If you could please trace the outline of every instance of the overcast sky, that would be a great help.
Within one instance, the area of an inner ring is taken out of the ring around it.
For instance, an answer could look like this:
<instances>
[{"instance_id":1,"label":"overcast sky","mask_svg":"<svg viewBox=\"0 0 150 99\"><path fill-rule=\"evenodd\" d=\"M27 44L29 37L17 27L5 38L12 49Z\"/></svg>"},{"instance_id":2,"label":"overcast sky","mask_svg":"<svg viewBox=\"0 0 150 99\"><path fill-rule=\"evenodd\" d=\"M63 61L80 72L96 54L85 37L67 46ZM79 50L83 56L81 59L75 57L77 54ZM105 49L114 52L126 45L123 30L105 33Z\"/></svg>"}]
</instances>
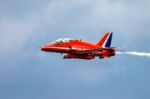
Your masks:
<instances>
[{"instance_id":1,"label":"overcast sky","mask_svg":"<svg viewBox=\"0 0 150 99\"><path fill-rule=\"evenodd\" d=\"M100 39L104 33L110 31L114 32L112 46L130 51L150 52L150 48L149 44L150 40L150 0L31 0L1 0L0 3L0 54L0 99L150 99L150 59L148 58L123 55L117 55L114 57L108 59L100 60L98 58L89 61L85 60L63 60L63 55L52 53L41 52L39 48L44 44L46 44L56 39L66 37L80 39L91 42L96 44Z\"/></svg>"}]
</instances>

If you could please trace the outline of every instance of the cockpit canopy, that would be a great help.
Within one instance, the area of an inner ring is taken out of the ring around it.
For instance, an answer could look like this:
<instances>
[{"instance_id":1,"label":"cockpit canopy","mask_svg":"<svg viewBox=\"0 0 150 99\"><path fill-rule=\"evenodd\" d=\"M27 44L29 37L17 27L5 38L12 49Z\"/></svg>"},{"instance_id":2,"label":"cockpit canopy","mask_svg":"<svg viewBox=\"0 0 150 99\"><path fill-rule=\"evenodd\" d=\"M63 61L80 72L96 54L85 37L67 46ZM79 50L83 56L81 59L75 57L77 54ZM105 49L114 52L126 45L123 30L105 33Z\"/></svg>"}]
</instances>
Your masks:
<instances>
[{"instance_id":1,"label":"cockpit canopy","mask_svg":"<svg viewBox=\"0 0 150 99\"><path fill-rule=\"evenodd\" d=\"M71 41L72 40L74 39L68 38L61 38L59 39L58 39L50 43L51 44L63 44Z\"/></svg>"}]
</instances>

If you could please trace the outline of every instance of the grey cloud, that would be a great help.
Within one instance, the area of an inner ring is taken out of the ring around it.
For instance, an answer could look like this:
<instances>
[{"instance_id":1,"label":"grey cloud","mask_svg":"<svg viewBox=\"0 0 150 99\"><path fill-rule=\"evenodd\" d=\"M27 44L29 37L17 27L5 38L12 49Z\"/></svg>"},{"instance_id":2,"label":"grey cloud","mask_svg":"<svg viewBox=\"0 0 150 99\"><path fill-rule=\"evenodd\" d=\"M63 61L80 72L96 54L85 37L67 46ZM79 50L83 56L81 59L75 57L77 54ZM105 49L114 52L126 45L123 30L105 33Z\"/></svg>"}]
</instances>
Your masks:
<instances>
[{"instance_id":1,"label":"grey cloud","mask_svg":"<svg viewBox=\"0 0 150 99\"><path fill-rule=\"evenodd\" d=\"M100 1L94 0L84 0L80 1L78 0L74 1L66 0L54 1L56 0L48 1L38 1L35 3L32 1L20 1L16 0L11 2L5 1L4 3L0 3L7 6L1 6L1 11L6 12L1 16L0 23L0 43L1 47L0 51L1 57L0 55L1 81L0 86L5 86L0 90L4 92L4 97L10 98L11 96L17 97L17 93L20 92L20 98L32 98L36 97L36 95L41 93L41 98L47 98L51 97L56 98L57 94L61 94L60 96L67 98L69 91L72 96L75 92L78 95L77 98L91 98L90 96L97 98L98 97L105 99L110 98L132 98L132 95L139 96L132 93L135 91L132 82L130 85L129 80L134 82L140 80L131 80L133 75L135 76L131 70L128 72L129 69L134 69L134 67L130 64L137 65L135 73L140 72L140 68L133 58L117 56L113 58L104 60L99 60L97 59L92 61L74 60L61 60L62 56L55 54L42 53L39 49L39 46L57 38L62 37L67 37L82 38L85 40L95 43L99 40L103 33L109 31L113 31L115 35L114 36L113 45L128 48L135 48L135 43L145 47L142 49L149 48L141 44L149 40L149 18L150 14L148 13L149 9L149 1L133 1L125 0L121 1L117 0L104 0ZM130 86L132 88L126 97L124 92L129 91L126 87ZM142 60L141 65L148 61ZM42 89L36 92L36 88ZM12 94L9 96L7 96L7 92ZM141 36L146 39L142 40L141 41ZM137 74L141 79L141 74ZM123 96L118 96L118 92ZM16 89L13 94L13 88ZM147 67L141 66L145 69ZM123 83L123 81L127 82L129 83ZM136 48L140 49L139 46ZM26 91L22 90L26 89ZM109 94L110 96L106 95Z\"/></svg>"}]
</instances>

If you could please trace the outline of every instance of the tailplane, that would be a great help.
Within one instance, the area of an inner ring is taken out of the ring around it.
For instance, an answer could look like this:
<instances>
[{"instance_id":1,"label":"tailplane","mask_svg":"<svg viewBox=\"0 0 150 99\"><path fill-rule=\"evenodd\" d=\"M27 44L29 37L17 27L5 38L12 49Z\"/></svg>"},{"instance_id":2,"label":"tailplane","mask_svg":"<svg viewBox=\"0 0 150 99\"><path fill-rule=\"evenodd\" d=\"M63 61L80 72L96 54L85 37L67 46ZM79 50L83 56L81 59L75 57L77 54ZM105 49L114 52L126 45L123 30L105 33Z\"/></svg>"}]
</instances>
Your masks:
<instances>
[{"instance_id":1,"label":"tailplane","mask_svg":"<svg viewBox=\"0 0 150 99\"><path fill-rule=\"evenodd\" d=\"M105 48L106 47L110 47L111 46L111 42L113 33L111 32L109 32L105 34L102 38L97 44L99 46Z\"/></svg>"}]
</instances>

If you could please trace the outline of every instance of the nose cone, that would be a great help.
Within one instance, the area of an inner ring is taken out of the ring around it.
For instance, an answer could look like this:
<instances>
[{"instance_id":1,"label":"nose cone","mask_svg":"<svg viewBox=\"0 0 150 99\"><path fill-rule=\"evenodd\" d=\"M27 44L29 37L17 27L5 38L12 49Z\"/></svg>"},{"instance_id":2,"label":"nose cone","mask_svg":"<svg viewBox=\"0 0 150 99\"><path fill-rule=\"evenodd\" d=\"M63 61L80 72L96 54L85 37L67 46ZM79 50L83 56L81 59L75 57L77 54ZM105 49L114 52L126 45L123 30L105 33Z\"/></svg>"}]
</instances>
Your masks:
<instances>
[{"instance_id":1,"label":"nose cone","mask_svg":"<svg viewBox=\"0 0 150 99\"><path fill-rule=\"evenodd\" d=\"M45 48L43 47L39 48L43 51L45 51Z\"/></svg>"},{"instance_id":2,"label":"nose cone","mask_svg":"<svg viewBox=\"0 0 150 99\"><path fill-rule=\"evenodd\" d=\"M42 51L46 51L47 47L47 45L45 45L40 48Z\"/></svg>"},{"instance_id":3,"label":"nose cone","mask_svg":"<svg viewBox=\"0 0 150 99\"><path fill-rule=\"evenodd\" d=\"M53 47L49 44L45 45L40 48L42 51L51 52L49 51L53 50Z\"/></svg>"}]
</instances>

